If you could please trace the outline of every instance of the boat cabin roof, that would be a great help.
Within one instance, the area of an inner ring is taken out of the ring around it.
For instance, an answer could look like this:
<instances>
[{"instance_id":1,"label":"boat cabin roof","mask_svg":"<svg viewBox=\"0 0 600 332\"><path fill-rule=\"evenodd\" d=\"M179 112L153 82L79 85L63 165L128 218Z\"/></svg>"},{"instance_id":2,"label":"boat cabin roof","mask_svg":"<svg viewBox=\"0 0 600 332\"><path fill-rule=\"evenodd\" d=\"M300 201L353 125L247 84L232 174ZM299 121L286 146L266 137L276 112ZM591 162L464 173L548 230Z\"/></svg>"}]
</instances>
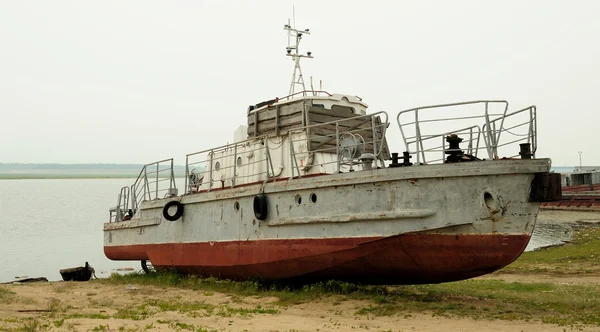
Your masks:
<instances>
[{"instance_id":1,"label":"boat cabin roof","mask_svg":"<svg viewBox=\"0 0 600 332\"><path fill-rule=\"evenodd\" d=\"M354 114L365 115L368 105L362 101L361 97L342 94L333 94L323 91L304 91L282 98L277 98L261 102L255 105L250 105L248 109L248 114L279 105L284 105L307 101L311 102L312 106L319 107L323 107L324 109L345 108L350 109Z\"/></svg>"}]
</instances>

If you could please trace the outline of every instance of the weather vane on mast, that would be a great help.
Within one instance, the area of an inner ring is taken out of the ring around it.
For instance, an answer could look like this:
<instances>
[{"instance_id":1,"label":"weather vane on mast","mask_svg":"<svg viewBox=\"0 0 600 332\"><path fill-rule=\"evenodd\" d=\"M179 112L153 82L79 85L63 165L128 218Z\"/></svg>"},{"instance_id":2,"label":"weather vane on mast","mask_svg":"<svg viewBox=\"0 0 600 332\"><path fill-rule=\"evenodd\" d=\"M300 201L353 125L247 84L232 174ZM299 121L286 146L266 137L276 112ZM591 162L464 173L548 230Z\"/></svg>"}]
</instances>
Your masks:
<instances>
[{"instance_id":1,"label":"weather vane on mast","mask_svg":"<svg viewBox=\"0 0 600 332\"><path fill-rule=\"evenodd\" d=\"M294 16L294 27L290 26L290 21L288 18L288 24L284 25L284 30L288 30L288 45L286 48L287 56L291 56L295 64L293 73L292 80L290 87L289 94L290 95L294 94L296 85L300 85L303 92L306 91L305 85L300 64L301 57L312 58L312 52L308 51L305 55L299 53L299 45L302 38L303 34L310 34L309 29L306 29L302 31L295 29L295 13ZM295 40L295 44L291 44L293 37Z\"/></svg>"}]
</instances>

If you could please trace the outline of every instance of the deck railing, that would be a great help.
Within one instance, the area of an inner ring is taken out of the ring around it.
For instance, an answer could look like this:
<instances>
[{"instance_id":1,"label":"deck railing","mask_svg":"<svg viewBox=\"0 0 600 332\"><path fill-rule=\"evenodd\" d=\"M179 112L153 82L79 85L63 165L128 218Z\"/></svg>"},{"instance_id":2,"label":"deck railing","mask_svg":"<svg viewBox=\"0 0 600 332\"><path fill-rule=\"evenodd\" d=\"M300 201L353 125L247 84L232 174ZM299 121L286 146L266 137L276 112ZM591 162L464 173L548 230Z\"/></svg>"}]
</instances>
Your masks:
<instances>
[{"instance_id":1,"label":"deck railing","mask_svg":"<svg viewBox=\"0 0 600 332\"><path fill-rule=\"evenodd\" d=\"M328 165L333 165L335 172L341 172L344 167L352 170L354 166L361 165L360 157L367 152L374 156L374 168L378 162L389 158L383 155L388 153L385 136L388 125L388 116L386 112L378 112L371 114L352 117L301 127L295 132L305 135L292 135L288 143L290 147L290 160L292 164L292 177L302 177L302 170L308 171L313 165L315 153L322 153L318 165L325 170L332 169Z\"/></svg>"},{"instance_id":2,"label":"deck railing","mask_svg":"<svg viewBox=\"0 0 600 332\"><path fill-rule=\"evenodd\" d=\"M269 141L264 137L259 137L193 153L186 155L186 176L185 181L186 193L193 193L203 190L210 191L216 188L234 187L240 182L244 183L251 182L262 181L268 178L269 171L273 172L272 163L270 159L269 148ZM242 173L238 172L238 167L247 167L254 171ZM260 140L262 144L253 144ZM253 177L256 181L248 179Z\"/></svg>"},{"instance_id":3,"label":"deck railing","mask_svg":"<svg viewBox=\"0 0 600 332\"><path fill-rule=\"evenodd\" d=\"M519 148L515 147L515 143L530 143L533 156L537 147L537 130L536 107L531 106L508 114L508 102L501 100L484 100L426 106L405 110L398 113L397 120L407 151L411 154L416 155L416 163L430 164L442 162L451 151L446 137L455 133L461 140L459 148L467 154L479 158L497 159L503 157L511 158L519 155Z\"/></svg>"},{"instance_id":4,"label":"deck railing","mask_svg":"<svg viewBox=\"0 0 600 332\"><path fill-rule=\"evenodd\" d=\"M235 187L242 184L272 181L282 177L290 178L301 177L305 174L321 172L311 170L316 153L320 153L318 167L324 167L327 173L341 172L345 167L351 169L362 163L359 159L363 153L370 153L376 166L378 160L383 164L383 160L388 159L387 143L384 138L388 124L388 115L384 111L372 114L356 116L308 126L301 126L289 131L287 135L270 137L266 135L197 152L186 155L186 167L185 192L190 193ZM274 162L278 163L278 170L274 166ZM272 153L277 153L274 159ZM240 171L241 166L244 170Z\"/></svg>"},{"instance_id":5,"label":"deck railing","mask_svg":"<svg viewBox=\"0 0 600 332\"><path fill-rule=\"evenodd\" d=\"M138 210L139 205L142 201L159 199L171 196L177 196L177 191L173 167L173 159L171 158L144 165L133 185L131 187L131 198L132 208L134 212Z\"/></svg>"},{"instance_id":6,"label":"deck railing","mask_svg":"<svg viewBox=\"0 0 600 332\"><path fill-rule=\"evenodd\" d=\"M130 186L123 186L118 196L118 201L117 205L109 210L110 215L109 218L109 222L122 221L126 213L128 213L130 201Z\"/></svg>"},{"instance_id":7,"label":"deck railing","mask_svg":"<svg viewBox=\"0 0 600 332\"><path fill-rule=\"evenodd\" d=\"M117 205L109 210L110 215L109 222L116 222L126 220L126 217L131 219L139 209L140 202L175 196L178 194L176 186L173 165L173 158L147 164L143 166L133 185L122 187L118 197L118 201Z\"/></svg>"}]
</instances>

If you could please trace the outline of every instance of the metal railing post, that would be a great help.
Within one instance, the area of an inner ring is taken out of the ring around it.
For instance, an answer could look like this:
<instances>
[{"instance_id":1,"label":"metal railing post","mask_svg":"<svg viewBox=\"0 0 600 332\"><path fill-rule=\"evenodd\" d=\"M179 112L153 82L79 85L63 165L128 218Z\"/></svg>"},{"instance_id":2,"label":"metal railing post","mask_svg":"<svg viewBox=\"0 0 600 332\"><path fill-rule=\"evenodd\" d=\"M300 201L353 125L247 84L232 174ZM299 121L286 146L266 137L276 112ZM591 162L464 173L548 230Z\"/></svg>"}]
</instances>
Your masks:
<instances>
[{"instance_id":1,"label":"metal railing post","mask_svg":"<svg viewBox=\"0 0 600 332\"><path fill-rule=\"evenodd\" d=\"M147 171L146 167L144 167L144 198L145 200L148 196L149 201L151 199L150 194L150 192L148 180Z\"/></svg>"},{"instance_id":2,"label":"metal railing post","mask_svg":"<svg viewBox=\"0 0 600 332\"><path fill-rule=\"evenodd\" d=\"M374 164L374 166L375 170L378 166L377 167L378 162L377 155L378 155L377 150L377 135L375 125L375 116L371 116L372 129L373 139L373 153L375 157Z\"/></svg>"},{"instance_id":3,"label":"metal railing post","mask_svg":"<svg viewBox=\"0 0 600 332\"><path fill-rule=\"evenodd\" d=\"M293 142L292 135L291 131L290 131L288 136L290 141L290 166L292 174L291 173L291 178L295 177L294 176L294 157Z\"/></svg>"},{"instance_id":4,"label":"metal railing post","mask_svg":"<svg viewBox=\"0 0 600 332\"><path fill-rule=\"evenodd\" d=\"M172 190L176 188L175 178L174 173L174 164L172 157L170 163L171 164L170 181L170 188L169 193L170 195L173 191Z\"/></svg>"},{"instance_id":5,"label":"metal railing post","mask_svg":"<svg viewBox=\"0 0 600 332\"><path fill-rule=\"evenodd\" d=\"M137 211L138 208L137 203L137 197L135 185L132 185L131 188L131 193L132 193L131 197L131 201L132 209L135 211L133 212Z\"/></svg>"},{"instance_id":6,"label":"metal railing post","mask_svg":"<svg viewBox=\"0 0 600 332\"><path fill-rule=\"evenodd\" d=\"M419 109L415 110L415 127L416 139L415 144L416 142L417 156L417 165L420 161L422 156L423 163L425 163L426 162L425 153L419 125Z\"/></svg>"},{"instance_id":7,"label":"metal railing post","mask_svg":"<svg viewBox=\"0 0 600 332\"><path fill-rule=\"evenodd\" d=\"M159 167L160 163L156 163L156 175L155 190L155 194L154 198L157 199L158 197L159 179Z\"/></svg>"},{"instance_id":8,"label":"metal railing post","mask_svg":"<svg viewBox=\"0 0 600 332\"><path fill-rule=\"evenodd\" d=\"M210 153L210 160L209 177L209 186L208 191L211 191L213 183L213 160L214 150L211 150Z\"/></svg>"},{"instance_id":9,"label":"metal railing post","mask_svg":"<svg viewBox=\"0 0 600 332\"><path fill-rule=\"evenodd\" d=\"M231 187L233 188L235 185L237 165L237 143L234 143L234 156L233 160L234 164L233 173L231 181Z\"/></svg>"},{"instance_id":10,"label":"metal railing post","mask_svg":"<svg viewBox=\"0 0 600 332\"><path fill-rule=\"evenodd\" d=\"M336 150L337 168L337 172L340 173L340 160L339 141L339 123L340 122L336 121Z\"/></svg>"},{"instance_id":11,"label":"metal railing post","mask_svg":"<svg viewBox=\"0 0 600 332\"><path fill-rule=\"evenodd\" d=\"M184 193L186 193L186 194L190 192L189 187L190 189L191 184L188 184L189 174L189 155L186 155L186 161L185 174L184 187L185 185Z\"/></svg>"}]
</instances>

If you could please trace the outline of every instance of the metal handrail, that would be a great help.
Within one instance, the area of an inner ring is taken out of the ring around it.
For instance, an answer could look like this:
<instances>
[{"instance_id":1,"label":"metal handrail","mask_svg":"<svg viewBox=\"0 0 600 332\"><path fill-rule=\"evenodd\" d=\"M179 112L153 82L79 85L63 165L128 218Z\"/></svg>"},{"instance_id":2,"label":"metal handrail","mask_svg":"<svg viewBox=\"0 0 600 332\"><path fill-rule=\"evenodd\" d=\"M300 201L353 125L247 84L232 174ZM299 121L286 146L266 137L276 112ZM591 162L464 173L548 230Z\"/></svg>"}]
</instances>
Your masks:
<instances>
[{"instance_id":1,"label":"metal handrail","mask_svg":"<svg viewBox=\"0 0 600 332\"><path fill-rule=\"evenodd\" d=\"M266 182L274 180L283 173L276 174L271 155L272 151L268 134L196 152L186 154L185 183L186 193L192 193L200 191L210 191L216 188L215 183L221 182L220 188L233 188L240 184L258 181ZM388 115L385 111L372 114L355 116L307 126L301 126L289 131L287 135L281 136L281 142L275 143L283 154L287 149L287 157L282 155L281 163L288 159L288 176L295 177L302 177L303 173L300 168L307 167L299 163L299 156L308 153L324 152L335 153L339 156L340 149L339 144L342 134L362 132L372 130L373 137L362 144L373 146L375 156L382 158L383 147L386 142L385 135L388 124ZM311 147L310 151L297 151L296 143L305 141L321 137L320 144ZM238 173L238 159L244 156L254 156L252 160L242 159L245 167L249 167L255 171ZM335 133L326 133L322 135L310 134L317 127L337 128ZM366 120L357 126L342 129L344 122L357 121L362 119ZM339 157L335 160L324 164L337 163L336 169L340 171L340 165L343 161ZM331 143L336 144L336 148L323 146ZM375 123L378 116L381 123ZM370 123L369 127L364 127L363 124Z\"/></svg>"},{"instance_id":2,"label":"metal handrail","mask_svg":"<svg viewBox=\"0 0 600 332\"><path fill-rule=\"evenodd\" d=\"M327 95L327 96L331 96L333 95L328 92L323 90L303 90L286 96L281 98L277 98L279 101L284 100L289 100L294 96L300 94L306 95L308 93L313 93L313 97L314 95L314 93L323 93Z\"/></svg>"},{"instance_id":3,"label":"metal handrail","mask_svg":"<svg viewBox=\"0 0 600 332\"><path fill-rule=\"evenodd\" d=\"M173 165L173 158L165 159L144 165L130 190L131 196L131 205L134 212L138 210L141 202L148 200L160 199L159 193L167 192L167 195L171 195L176 194L176 186ZM169 188L161 187L160 182L169 181ZM168 173L167 178L162 174L169 172ZM168 166L161 169L161 165L166 165ZM154 185L151 190L150 185ZM150 179L148 175L152 176Z\"/></svg>"},{"instance_id":4,"label":"metal handrail","mask_svg":"<svg viewBox=\"0 0 600 332\"><path fill-rule=\"evenodd\" d=\"M537 107L533 105L513 112L506 115L502 118L495 119L487 123L483 126L484 140L488 139L485 136L486 130L486 126L495 128L496 122L502 120L500 130L492 130L496 135L494 138L497 147L505 146L514 143L525 140L524 138L515 140L501 144L499 143L502 132L506 132L514 136L526 137L526 142L531 144L531 149L532 157L535 157L535 153L537 149ZM505 119L529 111L529 120L507 128L503 128L504 122ZM510 132L510 130L527 125L530 126L529 127L526 134L518 134ZM499 157L496 150L495 158ZM513 155L512 157L517 155Z\"/></svg>"},{"instance_id":5,"label":"metal handrail","mask_svg":"<svg viewBox=\"0 0 600 332\"><path fill-rule=\"evenodd\" d=\"M186 193L192 192L191 187L198 184L192 184L190 180L192 173L190 166L208 164L208 168L204 171L200 173L203 180L208 172L209 179L207 191L213 190L213 184L215 180L213 177L215 171L221 171L234 168L233 175L217 180L222 182L222 188L227 180L231 183L226 187L235 187L237 179L268 174L269 166L268 141L266 136L260 136L242 141L228 144L213 148L191 153L186 155L186 172L185 183ZM251 154L257 153L262 150L266 150L265 158L249 162L245 165L252 165L266 163L265 171L255 173L247 175L237 175L237 163L238 157ZM242 152L238 152L238 147L257 141L261 139L264 144L261 147ZM220 161L227 158L233 158L233 165L220 167ZM190 157L207 154L209 158L194 162L190 162ZM229 155L214 157L218 153L227 151L234 150L233 156ZM219 161L219 169L214 171L213 167Z\"/></svg>"},{"instance_id":6,"label":"metal handrail","mask_svg":"<svg viewBox=\"0 0 600 332\"><path fill-rule=\"evenodd\" d=\"M374 155L378 160L382 160L381 155L386 139L386 132L388 125L388 114L382 111L371 114L362 115L306 126L299 127L296 132L307 132L307 138L296 139L296 142L305 141L310 141L316 137L329 138L315 147L305 152L297 152L293 151L293 140L290 138L291 156L292 165L299 177L301 177L300 169L297 164L297 156L300 154L330 151L332 153L334 148L319 149L330 143L335 139L336 144L335 152L337 156L336 160L332 162L319 162L320 165L336 164L336 171L340 173L343 162L340 156L340 137L345 134L363 132L368 128L359 128L364 124L370 121L373 138L372 140L362 142L363 147L373 143ZM336 130L335 133L322 135L308 134L315 132L311 129L335 125ZM340 125L344 122L356 120L360 120L365 118L366 121L353 128L344 131L340 131ZM380 124L375 124L375 120L378 116L382 116ZM378 139L378 129L381 128L381 139ZM350 165L352 170L352 161Z\"/></svg>"},{"instance_id":7,"label":"metal handrail","mask_svg":"<svg viewBox=\"0 0 600 332\"><path fill-rule=\"evenodd\" d=\"M417 155L416 163L427 163L439 160L427 160L426 153L441 151L445 154L448 150L445 145L444 136L466 131L470 138L465 141L469 144L468 150L476 156L479 150L487 150L489 158L498 159L498 148L520 141L526 141L533 144L533 152L537 144L537 120L535 114L535 105L508 114L508 102L503 100L476 100L471 101L424 106L405 110L398 113L397 122L408 152ZM432 119L420 119L421 115L425 110L472 105L483 105L484 109L482 113L475 115L449 117L445 116ZM439 122L448 123L455 120L466 121L473 121L481 118L484 126L472 125L456 130L448 131L442 134L425 134L421 125L426 123ZM530 110L529 119L517 124L505 125L505 119ZM431 148L426 148L424 142L437 137L442 137L442 145ZM525 134L515 134L513 130L529 124L529 131ZM494 113L490 112L490 106L501 104L504 111ZM523 137L509 142L501 141L500 139L507 135ZM414 114L413 120L402 122L400 118L410 113ZM409 126L413 127L414 134L409 135L405 130ZM480 139L483 135L483 146L480 146Z\"/></svg>"}]
</instances>

